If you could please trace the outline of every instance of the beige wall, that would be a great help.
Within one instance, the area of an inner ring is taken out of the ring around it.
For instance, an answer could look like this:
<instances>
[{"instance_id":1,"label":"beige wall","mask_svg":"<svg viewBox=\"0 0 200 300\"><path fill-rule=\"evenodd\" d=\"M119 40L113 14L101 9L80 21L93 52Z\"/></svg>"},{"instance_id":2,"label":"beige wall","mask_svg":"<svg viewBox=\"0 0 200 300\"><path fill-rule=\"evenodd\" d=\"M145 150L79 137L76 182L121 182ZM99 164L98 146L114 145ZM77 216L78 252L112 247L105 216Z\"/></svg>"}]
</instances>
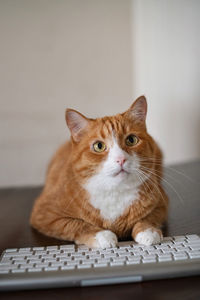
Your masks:
<instances>
[{"instance_id":1,"label":"beige wall","mask_svg":"<svg viewBox=\"0 0 200 300\"><path fill-rule=\"evenodd\" d=\"M200 66L199 56L200 44L199 35L200 21L199 17L200 1L172 0L166 1L160 0L38 0L0 0L0 168L0 186L25 185L42 184L47 163L53 152L68 136L64 118L65 107L72 107L92 117L124 111L135 97L145 93L149 101L149 111L148 120L149 130L160 143L164 151L167 163L189 160L200 157L200 141L199 126L200 98L199 75Z\"/></svg>"},{"instance_id":2,"label":"beige wall","mask_svg":"<svg viewBox=\"0 0 200 300\"><path fill-rule=\"evenodd\" d=\"M133 95L144 93L148 96L149 102L149 107L148 124L149 130L156 138L164 151L165 161L169 164L192 160L200 158L200 36L199 32L200 26L200 0L133 0L132 13L132 24L133 32L132 36L133 50Z\"/></svg>"},{"instance_id":3,"label":"beige wall","mask_svg":"<svg viewBox=\"0 0 200 300\"><path fill-rule=\"evenodd\" d=\"M131 28L129 15L130 9L130 1L106 0L70 0L12 0L0 1L0 114L0 186L40 184L43 180L47 162L54 151L66 138L68 134L65 124L64 115L66 107L72 107L92 117L119 112L129 106L131 101Z\"/></svg>"}]
</instances>

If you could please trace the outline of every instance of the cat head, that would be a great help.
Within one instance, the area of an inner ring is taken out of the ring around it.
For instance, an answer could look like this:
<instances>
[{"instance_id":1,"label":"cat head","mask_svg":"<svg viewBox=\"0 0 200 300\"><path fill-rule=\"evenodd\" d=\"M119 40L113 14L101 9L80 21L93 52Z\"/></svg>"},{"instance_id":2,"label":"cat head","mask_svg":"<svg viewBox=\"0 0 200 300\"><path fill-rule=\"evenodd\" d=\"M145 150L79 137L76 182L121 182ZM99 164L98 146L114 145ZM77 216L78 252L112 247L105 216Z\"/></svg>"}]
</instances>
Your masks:
<instances>
[{"instance_id":1,"label":"cat head","mask_svg":"<svg viewBox=\"0 0 200 300\"><path fill-rule=\"evenodd\" d=\"M113 187L121 183L132 182L137 179L137 181L146 178L141 176L140 165L145 161L147 157L153 157L156 147L155 143L146 130L146 124L147 104L145 96L141 96L134 102L128 110L123 113L113 116L94 119L90 119L84 116L80 113L72 109L67 109L66 114L66 122L71 132L72 154L71 160L74 173L80 178L85 181L93 176L99 176L99 179L104 182L104 186ZM153 162L150 158L150 164Z\"/></svg>"}]
</instances>

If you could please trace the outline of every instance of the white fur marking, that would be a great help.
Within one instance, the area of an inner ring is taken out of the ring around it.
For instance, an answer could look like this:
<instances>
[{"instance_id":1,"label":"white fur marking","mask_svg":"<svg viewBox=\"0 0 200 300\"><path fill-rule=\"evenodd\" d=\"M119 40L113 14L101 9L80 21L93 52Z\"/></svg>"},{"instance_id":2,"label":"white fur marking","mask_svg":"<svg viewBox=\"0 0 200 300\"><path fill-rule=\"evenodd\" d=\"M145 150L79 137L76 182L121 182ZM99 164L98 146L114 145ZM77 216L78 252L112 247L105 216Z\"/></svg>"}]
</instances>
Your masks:
<instances>
[{"instance_id":1,"label":"white fur marking","mask_svg":"<svg viewBox=\"0 0 200 300\"><path fill-rule=\"evenodd\" d=\"M100 210L100 213L103 218L113 221L123 214L128 207L135 201L138 199L138 189L141 183L141 182L136 171L139 167L139 160L136 154L131 156L120 148L114 138L113 145L109 150L109 153L107 159L103 164L99 172L88 180L88 181L85 185L86 190L90 193L90 202L95 208ZM115 175L121 170L121 166L116 159L121 156L127 158L123 166L123 167L126 172L122 172L118 175Z\"/></svg>"},{"instance_id":2,"label":"white fur marking","mask_svg":"<svg viewBox=\"0 0 200 300\"><path fill-rule=\"evenodd\" d=\"M117 245L118 239L117 241L117 236L112 232L108 230L105 230L98 232L95 237L96 243L95 241L94 247L99 248L105 249L106 248L115 247Z\"/></svg>"},{"instance_id":3,"label":"white fur marking","mask_svg":"<svg viewBox=\"0 0 200 300\"><path fill-rule=\"evenodd\" d=\"M159 235L160 234L156 231L151 230L153 229L146 229L145 231L141 232L140 232L136 235L135 240L137 243L142 244L147 246L151 246L149 245L160 243L162 241L163 237Z\"/></svg>"}]
</instances>

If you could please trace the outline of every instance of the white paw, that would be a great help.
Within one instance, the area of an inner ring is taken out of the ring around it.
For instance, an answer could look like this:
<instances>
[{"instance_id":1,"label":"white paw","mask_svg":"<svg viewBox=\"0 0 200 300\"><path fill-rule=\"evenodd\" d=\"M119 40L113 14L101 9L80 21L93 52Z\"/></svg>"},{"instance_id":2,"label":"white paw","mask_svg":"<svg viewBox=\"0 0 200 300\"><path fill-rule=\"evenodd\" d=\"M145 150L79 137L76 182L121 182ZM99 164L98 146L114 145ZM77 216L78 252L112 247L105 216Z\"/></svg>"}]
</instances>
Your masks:
<instances>
[{"instance_id":1,"label":"white paw","mask_svg":"<svg viewBox=\"0 0 200 300\"><path fill-rule=\"evenodd\" d=\"M137 243L142 244L148 246L152 245L153 244L157 244L161 242L163 238L163 236L158 233L158 232L151 229L146 229L145 231L141 232L140 232L136 235L135 240Z\"/></svg>"},{"instance_id":2,"label":"white paw","mask_svg":"<svg viewBox=\"0 0 200 300\"><path fill-rule=\"evenodd\" d=\"M117 236L112 232L109 230L105 230L98 232L95 237L95 245L93 245L97 248L101 248L103 249L107 248L114 247L117 245L118 239L117 241Z\"/></svg>"}]
</instances>

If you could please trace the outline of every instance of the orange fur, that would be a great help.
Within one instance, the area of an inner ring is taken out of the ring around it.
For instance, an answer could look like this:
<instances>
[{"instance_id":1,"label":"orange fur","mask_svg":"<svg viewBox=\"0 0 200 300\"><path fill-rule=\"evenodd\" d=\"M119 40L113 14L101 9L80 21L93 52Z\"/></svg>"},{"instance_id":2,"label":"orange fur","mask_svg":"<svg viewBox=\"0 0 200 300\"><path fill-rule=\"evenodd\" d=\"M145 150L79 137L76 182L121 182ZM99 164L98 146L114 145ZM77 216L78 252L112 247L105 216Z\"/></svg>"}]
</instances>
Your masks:
<instances>
[{"instance_id":1,"label":"orange fur","mask_svg":"<svg viewBox=\"0 0 200 300\"><path fill-rule=\"evenodd\" d=\"M65 143L56 153L50 163L47 174L46 183L42 192L36 201L33 208L30 221L31 225L44 234L60 239L74 241L78 244L85 244L93 248L96 233L103 230L111 230L121 239L132 237L135 238L138 233L143 231L148 228L152 228L161 235L160 228L167 215L168 199L161 185L162 173L162 157L161 152L154 140L147 132L145 122L140 115L131 117L131 111L145 97L141 97L142 99L136 100L129 110L122 114L118 114L114 116L95 119L88 119L80 114L81 122L87 122L82 131L78 128L73 127L73 118L68 114L73 114L74 110L67 110L67 123L72 133L71 140ZM93 207L90 202L90 196L83 186L87 179L96 174L102 162L106 160L108 151L96 154L90 146L98 139L107 143L113 131L116 134L118 143L123 150L130 154L135 153L141 158L141 168L145 174L149 175L145 183L141 184L138 196L138 200L133 202L114 222L103 218L100 214L99 210ZM124 137L131 133L136 134L140 140L138 144L132 147L127 147L124 142Z\"/></svg>"}]
</instances>

